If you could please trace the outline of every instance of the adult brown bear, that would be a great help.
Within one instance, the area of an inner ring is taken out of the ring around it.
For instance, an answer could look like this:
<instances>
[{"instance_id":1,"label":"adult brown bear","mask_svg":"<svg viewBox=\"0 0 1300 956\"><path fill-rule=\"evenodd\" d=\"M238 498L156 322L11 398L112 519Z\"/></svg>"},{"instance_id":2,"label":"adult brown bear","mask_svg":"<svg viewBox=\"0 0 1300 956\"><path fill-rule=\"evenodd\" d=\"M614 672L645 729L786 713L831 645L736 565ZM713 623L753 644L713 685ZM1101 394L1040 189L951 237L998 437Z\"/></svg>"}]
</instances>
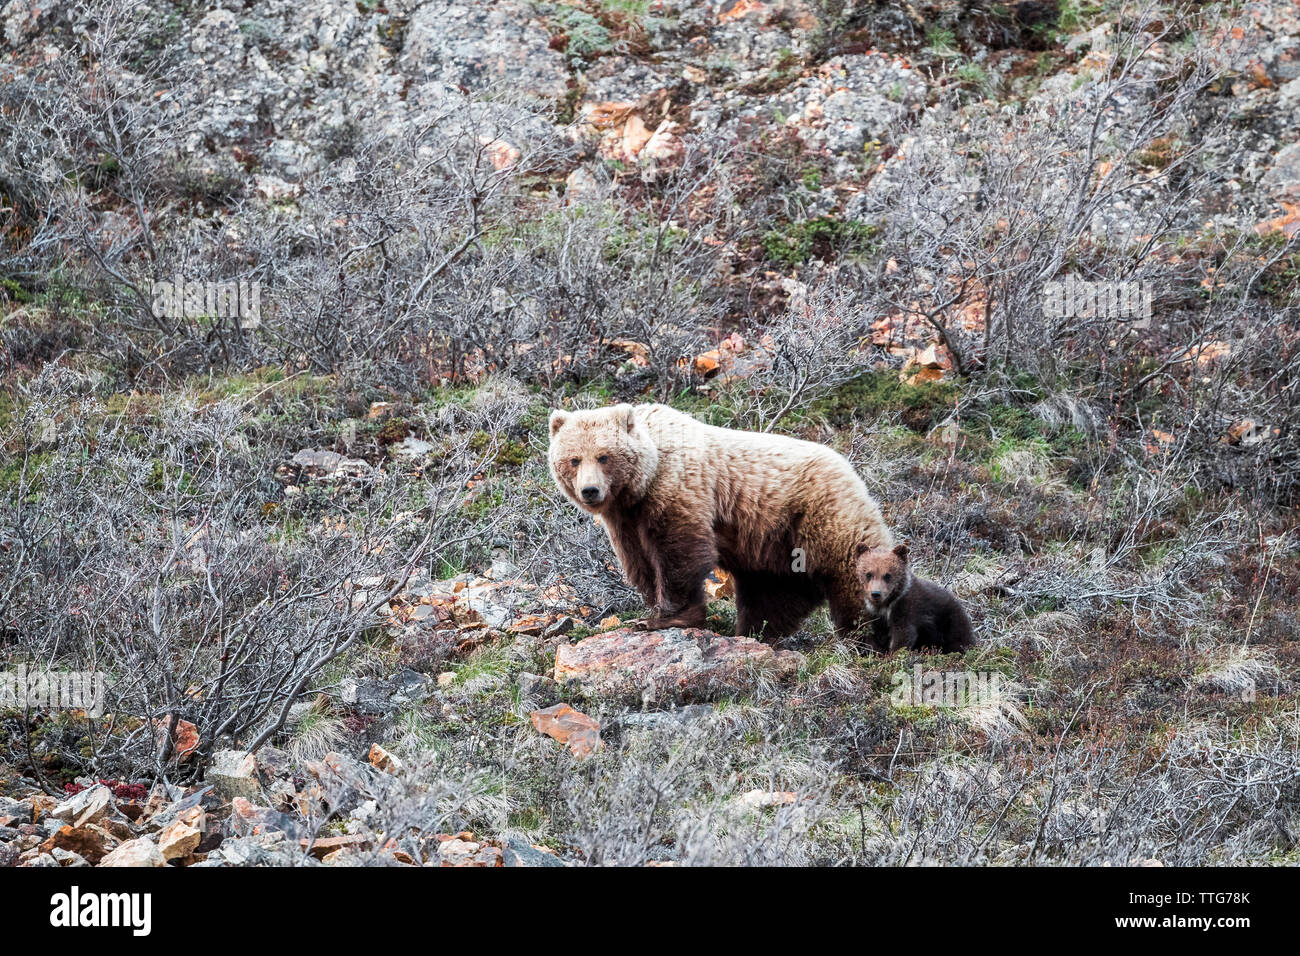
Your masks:
<instances>
[{"instance_id":1,"label":"adult brown bear","mask_svg":"<svg viewBox=\"0 0 1300 956\"><path fill-rule=\"evenodd\" d=\"M704 626L706 609L705 579L714 567L723 568L734 578L738 633L773 637L791 633L816 606L829 600L832 619L841 633L853 630L864 614L864 596L854 567L859 543L889 548L894 543L877 504L846 460L825 446L783 436L713 427L661 404L619 405L600 409L550 414L549 464L558 486L578 507L599 516L627 576L652 610L646 628Z\"/></svg>"}]
</instances>

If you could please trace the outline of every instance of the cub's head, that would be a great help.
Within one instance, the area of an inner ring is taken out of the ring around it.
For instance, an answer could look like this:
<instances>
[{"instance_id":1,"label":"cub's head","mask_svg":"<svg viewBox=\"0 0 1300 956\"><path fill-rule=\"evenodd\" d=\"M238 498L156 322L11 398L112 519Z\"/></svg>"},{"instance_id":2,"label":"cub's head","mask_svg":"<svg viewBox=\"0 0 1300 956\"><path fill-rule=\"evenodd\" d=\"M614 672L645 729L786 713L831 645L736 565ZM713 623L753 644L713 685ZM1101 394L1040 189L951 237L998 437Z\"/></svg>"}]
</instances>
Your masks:
<instances>
[{"instance_id":1,"label":"cub's head","mask_svg":"<svg viewBox=\"0 0 1300 956\"><path fill-rule=\"evenodd\" d=\"M901 544L891 549L883 548L871 548L865 544L857 547L856 568L859 582L864 590L868 607L877 611L887 607L907 590L911 582L907 547Z\"/></svg>"},{"instance_id":2,"label":"cub's head","mask_svg":"<svg viewBox=\"0 0 1300 956\"><path fill-rule=\"evenodd\" d=\"M557 410L552 412L550 418L549 466L558 486L572 500L586 510L597 514L611 501L633 502L644 496L658 467L658 449L644 426L639 423L630 404L621 404L610 407L572 412Z\"/></svg>"}]
</instances>

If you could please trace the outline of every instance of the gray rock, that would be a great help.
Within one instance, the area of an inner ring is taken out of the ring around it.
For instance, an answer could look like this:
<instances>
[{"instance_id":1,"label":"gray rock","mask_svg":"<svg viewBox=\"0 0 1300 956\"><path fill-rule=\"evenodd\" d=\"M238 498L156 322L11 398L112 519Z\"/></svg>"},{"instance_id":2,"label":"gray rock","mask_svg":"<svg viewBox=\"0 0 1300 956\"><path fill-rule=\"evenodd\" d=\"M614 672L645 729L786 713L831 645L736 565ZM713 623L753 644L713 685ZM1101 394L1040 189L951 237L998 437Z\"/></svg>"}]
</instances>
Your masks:
<instances>
[{"instance_id":1,"label":"gray rock","mask_svg":"<svg viewBox=\"0 0 1300 956\"><path fill-rule=\"evenodd\" d=\"M393 688L393 703L403 706L417 704L425 699L429 693L429 678L425 675L411 669L407 668L396 673L390 681Z\"/></svg>"},{"instance_id":2,"label":"gray rock","mask_svg":"<svg viewBox=\"0 0 1300 956\"><path fill-rule=\"evenodd\" d=\"M307 770L319 782L323 796L333 812L347 814L378 793L382 792L391 779L389 775L346 755L331 751L318 761L312 761L307 764Z\"/></svg>"},{"instance_id":3,"label":"gray rock","mask_svg":"<svg viewBox=\"0 0 1300 956\"><path fill-rule=\"evenodd\" d=\"M75 852L56 847L49 852L58 861L61 866L70 867L87 867L91 865L85 858Z\"/></svg>"},{"instance_id":4,"label":"gray rock","mask_svg":"<svg viewBox=\"0 0 1300 956\"><path fill-rule=\"evenodd\" d=\"M421 4L411 16L401 59L402 69L417 77L474 90L499 88L559 99L565 95L569 77L563 53L549 48L550 35L528 4L511 0L491 4L438 1Z\"/></svg>"},{"instance_id":5,"label":"gray rock","mask_svg":"<svg viewBox=\"0 0 1300 956\"><path fill-rule=\"evenodd\" d=\"M576 622L573 617L566 615L561 617L543 631L542 636L545 639L555 638L563 635L571 631L574 627Z\"/></svg>"},{"instance_id":6,"label":"gray rock","mask_svg":"<svg viewBox=\"0 0 1300 956\"><path fill-rule=\"evenodd\" d=\"M563 867L567 865L555 855L539 850L521 839L511 837L504 841L502 849L503 864L508 867Z\"/></svg>"},{"instance_id":7,"label":"gray rock","mask_svg":"<svg viewBox=\"0 0 1300 956\"><path fill-rule=\"evenodd\" d=\"M291 460L291 464L310 476L324 480L330 480L345 477L358 477L370 474L372 470L371 466L363 460L346 457L333 451L304 449L296 453Z\"/></svg>"},{"instance_id":8,"label":"gray rock","mask_svg":"<svg viewBox=\"0 0 1300 956\"><path fill-rule=\"evenodd\" d=\"M589 103L618 102L632 103L657 91L673 85L679 79L675 71L665 70L660 64L650 64L631 57L614 56L599 59L585 74L584 102Z\"/></svg>"},{"instance_id":9,"label":"gray rock","mask_svg":"<svg viewBox=\"0 0 1300 956\"><path fill-rule=\"evenodd\" d=\"M504 581L519 574L520 570L517 565L505 558L496 558L492 562L486 576L495 581Z\"/></svg>"},{"instance_id":10,"label":"gray rock","mask_svg":"<svg viewBox=\"0 0 1300 956\"><path fill-rule=\"evenodd\" d=\"M226 840L208 858L214 865L249 866L274 866L317 865L315 860L300 851L296 847L281 840L269 842L263 838L241 837Z\"/></svg>"},{"instance_id":11,"label":"gray rock","mask_svg":"<svg viewBox=\"0 0 1300 956\"><path fill-rule=\"evenodd\" d=\"M341 697L344 703L351 705L363 713L378 716L387 716L395 712L398 706L394 700L395 688L390 682L376 679L358 680L346 679L341 686Z\"/></svg>"},{"instance_id":12,"label":"gray rock","mask_svg":"<svg viewBox=\"0 0 1300 956\"><path fill-rule=\"evenodd\" d=\"M141 837L123 843L103 857L99 864L99 868L113 868L117 867L130 868L140 867L153 868L166 866L166 862L156 844L147 838Z\"/></svg>"},{"instance_id":13,"label":"gray rock","mask_svg":"<svg viewBox=\"0 0 1300 956\"><path fill-rule=\"evenodd\" d=\"M552 698L558 699L559 689L558 683L552 678L523 671L519 676L518 680L521 696L525 698L537 698L544 702Z\"/></svg>"},{"instance_id":14,"label":"gray rock","mask_svg":"<svg viewBox=\"0 0 1300 956\"><path fill-rule=\"evenodd\" d=\"M115 809L115 801L109 788L99 783L74 795L54 808L50 815L54 820L80 827L103 819Z\"/></svg>"},{"instance_id":15,"label":"gray rock","mask_svg":"<svg viewBox=\"0 0 1300 956\"><path fill-rule=\"evenodd\" d=\"M616 720L621 727L644 729L682 729L711 715L714 711L711 705L696 704L665 711L646 711L625 713Z\"/></svg>"},{"instance_id":16,"label":"gray rock","mask_svg":"<svg viewBox=\"0 0 1300 956\"><path fill-rule=\"evenodd\" d=\"M1278 92L1276 103L1278 110L1286 114L1294 114L1300 111L1300 78L1296 78L1283 85Z\"/></svg>"},{"instance_id":17,"label":"gray rock","mask_svg":"<svg viewBox=\"0 0 1300 956\"><path fill-rule=\"evenodd\" d=\"M377 815L379 811L377 800L365 800L349 812L349 818L363 824L369 824Z\"/></svg>"},{"instance_id":18,"label":"gray rock","mask_svg":"<svg viewBox=\"0 0 1300 956\"><path fill-rule=\"evenodd\" d=\"M474 611L488 628L495 630L504 630L512 620L514 616L511 609L488 599L481 595L468 595L461 600L465 606Z\"/></svg>"},{"instance_id":19,"label":"gray rock","mask_svg":"<svg viewBox=\"0 0 1300 956\"><path fill-rule=\"evenodd\" d=\"M33 815L32 806L29 802L0 797L0 819L8 818L15 823L32 823Z\"/></svg>"},{"instance_id":20,"label":"gray rock","mask_svg":"<svg viewBox=\"0 0 1300 956\"><path fill-rule=\"evenodd\" d=\"M789 117L787 121L809 146L828 149L832 154L845 157L838 171L845 176L853 173L852 160L861 156L865 144L873 140L890 142L895 125L910 112L924 105L927 87L922 75L884 54L873 53L838 57L824 63L813 76L804 79L772 99L771 106L779 108Z\"/></svg>"},{"instance_id":21,"label":"gray rock","mask_svg":"<svg viewBox=\"0 0 1300 956\"><path fill-rule=\"evenodd\" d=\"M1281 201L1300 202L1300 142L1296 142L1280 150L1275 158L1271 167L1259 182L1265 188L1274 199Z\"/></svg>"},{"instance_id":22,"label":"gray rock","mask_svg":"<svg viewBox=\"0 0 1300 956\"><path fill-rule=\"evenodd\" d=\"M286 778L292 776L292 768L290 756L284 751L274 747L263 745L254 755L254 760L257 772L264 783L269 783L274 780Z\"/></svg>"},{"instance_id":23,"label":"gray rock","mask_svg":"<svg viewBox=\"0 0 1300 956\"><path fill-rule=\"evenodd\" d=\"M230 822L237 837L251 838L255 837L264 838L276 834L282 834L293 840L297 840L308 835L307 829L290 815L269 808L240 803L235 806L231 815Z\"/></svg>"},{"instance_id":24,"label":"gray rock","mask_svg":"<svg viewBox=\"0 0 1300 956\"><path fill-rule=\"evenodd\" d=\"M146 832L156 832L170 825L183 812L201 804L206 796L214 792L214 787L206 786L192 794L184 797L158 811L141 824L141 828Z\"/></svg>"},{"instance_id":25,"label":"gray rock","mask_svg":"<svg viewBox=\"0 0 1300 956\"><path fill-rule=\"evenodd\" d=\"M16 47L26 39L37 34L41 28L41 16L57 8L53 5L30 3L23 0L11 0L0 8L0 20L3 24L4 37L12 47Z\"/></svg>"},{"instance_id":26,"label":"gray rock","mask_svg":"<svg viewBox=\"0 0 1300 956\"><path fill-rule=\"evenodd\" d=\"M431 442L411 436L407 436L402 441L391 446L391 453L396 457L411 459L423 458L433 451L436 446Z\"/></svg>"},{"instance_id":27,"label":"gray rock","mask_svg":"<svg viewBox=\"0 0 1300 956\"><path fill-rule=\"evenodd\" d=\"M256 760L253 756L237 750L224 750L215 752L205 775L206 782L212 785L214 794L225 802L237 797L243 797L250 800L258 800L261 795L261 786L258 779Z\"/></svg>"}]
</instances>

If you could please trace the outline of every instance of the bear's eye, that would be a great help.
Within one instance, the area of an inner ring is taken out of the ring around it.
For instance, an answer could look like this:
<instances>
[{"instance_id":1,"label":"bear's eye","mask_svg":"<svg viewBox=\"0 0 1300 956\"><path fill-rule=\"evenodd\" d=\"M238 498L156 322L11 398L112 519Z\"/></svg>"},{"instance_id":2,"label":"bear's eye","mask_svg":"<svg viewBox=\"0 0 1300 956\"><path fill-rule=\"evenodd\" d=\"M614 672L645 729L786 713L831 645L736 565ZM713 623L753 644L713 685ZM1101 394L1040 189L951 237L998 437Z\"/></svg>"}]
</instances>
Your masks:
<instances>
[{"instance_id":1,"label":"bear's eye","mask_svg":"<svg viewBox=\"0 0 1300 956\"><path fill-rule=\"evenodd\" d=\"M603 465L603 464L607 463L608 459L608 455L601 454L597 458L598 463Z\"/></svg>"},{"instance_id":2,"label":"bear's eye","mask_svg":"<svg viewBox=\"0 0 1300 956\"><path fill-rule=\"evenodd\" d=\"M883 576L883 580L887 583L891 580L891 575L887 573Z\"/></svg>"},{"instance_id":3,"label":"bear's eye","mask_svg":"<svg viewBox=\"0 0 1300 956\"><path fill-rule=\"evenodd\" d=\"M575 468L580 465L580 458L570 458L570 465Z\"/></svg>"},{"instance_id":4,"label":"bear's eye","mask_svg":"<svg viewBox=\"0 0 1300 956\"><path fill-rule=\"evenodd\" d=\"M866 572L865 576L865 580L871 580L872 576L874 575L870 572Z\"/></svg>"}]
</instances>

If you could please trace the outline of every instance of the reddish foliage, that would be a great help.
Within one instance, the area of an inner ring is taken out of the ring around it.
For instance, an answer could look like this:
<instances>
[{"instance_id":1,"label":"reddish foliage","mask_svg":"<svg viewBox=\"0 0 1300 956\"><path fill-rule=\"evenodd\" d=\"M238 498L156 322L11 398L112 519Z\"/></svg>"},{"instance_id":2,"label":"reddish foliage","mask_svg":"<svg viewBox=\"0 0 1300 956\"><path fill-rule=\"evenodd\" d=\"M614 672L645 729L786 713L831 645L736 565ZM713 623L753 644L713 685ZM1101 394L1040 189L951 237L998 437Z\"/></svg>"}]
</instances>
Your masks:
<instances>
[{"instance_id":1,"label":"reddish foliage","mask_svg":"<svg viewBox=\"0 0 1300 956\"><path fill-rule=\"evenodd\" d=\"M356 735L360 735L364 733L376 722L376 716L364 714L357 712L352 712L343 718L343 723L346 729L351 733Z\"/></svg>"},{"instance_id":2,"label":"reddish foliage","mask_svg":"<svg viewBox=\"0 0 1300 956\"><path fill-rule=\"evenodd\" d=\"M149 789L148 785L143 783L122 783L116 780L106 779L99 779L98 783L109 788L112 792L115 798L142 802L148 797ZM65 783L64 789L67 794L74 795L86 789L85 786L75 783Z\"/></svg>"}]
</instances>

